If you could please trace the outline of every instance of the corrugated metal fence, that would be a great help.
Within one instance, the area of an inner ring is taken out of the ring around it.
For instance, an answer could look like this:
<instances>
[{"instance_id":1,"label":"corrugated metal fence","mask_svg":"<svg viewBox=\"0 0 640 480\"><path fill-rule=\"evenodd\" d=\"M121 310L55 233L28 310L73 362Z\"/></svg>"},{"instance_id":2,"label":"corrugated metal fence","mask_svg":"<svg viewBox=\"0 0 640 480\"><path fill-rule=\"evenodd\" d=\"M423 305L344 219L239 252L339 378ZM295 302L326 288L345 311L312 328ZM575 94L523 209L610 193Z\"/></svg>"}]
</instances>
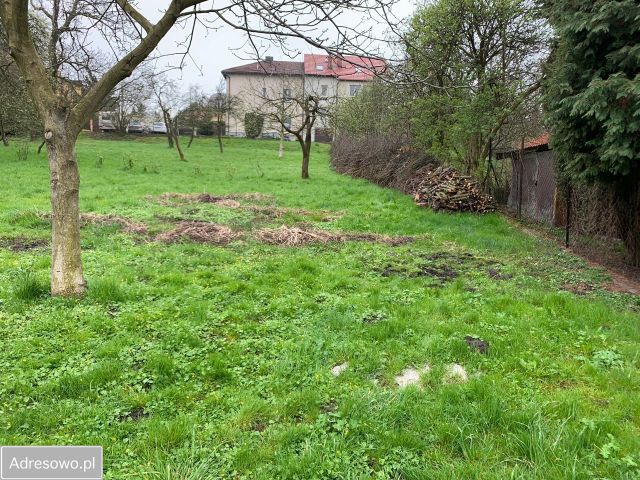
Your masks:
<instances>
[{"instance_id":1,"label":"corrugated metal fence","mask_svg":"<svg viewBox=\"0 0 640 480\"><path fill-rule=\"evenodd\" d=\"M554 224L554 217L556 197L556 178L553 152L548 150L539 152L533 151L526 152L522 155L516 155L511 158L512 168L511 188L508 200L508 206L519 215L533 220L550 224Z\"/></svg>"}]
</instances>

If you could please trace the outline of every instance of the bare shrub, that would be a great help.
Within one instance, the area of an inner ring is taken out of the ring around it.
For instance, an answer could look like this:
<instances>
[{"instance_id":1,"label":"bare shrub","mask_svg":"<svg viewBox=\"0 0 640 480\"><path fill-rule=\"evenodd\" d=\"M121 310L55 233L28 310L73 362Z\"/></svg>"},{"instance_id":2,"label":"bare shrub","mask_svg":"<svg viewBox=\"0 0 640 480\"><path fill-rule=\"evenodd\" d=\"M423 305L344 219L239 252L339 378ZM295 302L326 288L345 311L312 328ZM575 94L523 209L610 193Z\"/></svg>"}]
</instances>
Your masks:
<instances>
[{"instance_id":1,"label":"bare shrub","mask_svg":"<svg viewBox=\"0 0 640 480\"><path fill-rule=\"evenodd\" d=\"M413 194L421 180L423 172L437 163L436 159L410 147L410 141L407 137L395 136L372 135L366 136L352 136L343 134L338 136L331 146L331 162L336 171L354 177L366 179L381 186L393 188L408 194Z\"/></svg>"}]
</instances>

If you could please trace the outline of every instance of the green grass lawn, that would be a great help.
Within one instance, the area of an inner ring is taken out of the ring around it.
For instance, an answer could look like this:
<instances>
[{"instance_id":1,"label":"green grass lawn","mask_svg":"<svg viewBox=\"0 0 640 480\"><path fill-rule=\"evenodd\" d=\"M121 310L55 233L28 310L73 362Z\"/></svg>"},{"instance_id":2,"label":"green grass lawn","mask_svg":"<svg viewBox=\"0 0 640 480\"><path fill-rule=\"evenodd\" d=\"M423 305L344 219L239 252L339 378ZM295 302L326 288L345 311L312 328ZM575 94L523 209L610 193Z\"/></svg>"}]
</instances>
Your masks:
<instances>
[{"instance_id":1,"label":"green grass lawn","mask_svg":"<svg viewBox=\"0 0 640 480\"><path fill-rule=\"evenodd\" d=\"M497 214L483 216L438 214L416 207L408 196L330 171L327 146L313 146L310 181L301 181L298 144L288 143L285 158L277 159L277 141L227 140L224 156L217 152L214 139L197 139L182 163L161 138L113 141L84 138L78 143L82 211L118 215L149 226L148 235L125 233L116 225L88 223L81 233L89 292L82 300L48 297L49 181L45 153L19 161L13 145L0 151L0 444L104 445L105 479L213 479L222 478L371 479L640 478L640 300L606 291L607 275L547 241L527 236ZM359 241L286 247L256 241L256 230L302 222L324 230L416 236L415 242L398 246ZM222 247L183 241L171 245L153 241L153 236L173 228L178 220L201 220L230 226L245 237ZM158 202L156 196L168 192L227 194L259 192L269 196L239 198L240 208L200 202ZM430 366L417 385L399 389L394 379L404 368ZM445 372L455 362L469 374L468 382L451 382ZM467 334L490 343L486 355L466 346ZM346 362L346 370L335 378L330 369ZM272 206L282 207L280 217L263 213Z\"/></svg>"}]
</instances>

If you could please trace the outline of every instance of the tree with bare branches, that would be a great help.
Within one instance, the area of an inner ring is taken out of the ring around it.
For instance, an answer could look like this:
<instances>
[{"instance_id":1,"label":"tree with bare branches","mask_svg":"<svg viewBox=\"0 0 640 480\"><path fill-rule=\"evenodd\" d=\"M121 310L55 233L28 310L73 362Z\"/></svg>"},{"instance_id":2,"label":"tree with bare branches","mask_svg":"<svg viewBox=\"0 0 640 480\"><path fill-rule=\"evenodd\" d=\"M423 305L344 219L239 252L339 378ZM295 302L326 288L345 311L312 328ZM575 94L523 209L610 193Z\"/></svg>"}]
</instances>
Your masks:
<instances>
[{"instance_id":1,"label":"tree with bare branches","mask_svg":"<svg viewBox=\"0 0 640 480\"><path fill-rule=\"evenodd\" d=\"M340 16L345 10L371 13L387 7L393 0L294 0L285 2L266 0L226 0L220 4L207 0L168 0L158 20L153 21L144 16L131 0L0 0L0 20L5 30L11 54L27 84L30 97L43 124L50 170L52 213L52 261L51 290L53 295L80 295L86 290L80 247L79 193L80 178L75 151L76 140L83 126L117 85L132 74L154 51L159 43L177 23L191 22L190 36L198 24L213 28L224 25L246 32L249 43L257 50L255 39L271 39L284 45L288 38L301 38L311 45L336 54L363 46L362 40L367 38L361 24L357 29L339 26ZM50 34L45 56L38 52L29 28L30 12L47 20ZM86 87L80 94L68 85L64 78L82 81ZM101 34L109 48L106 52L97 51L94 40Z\"/></svg>"},{"instance_id":2,"label":"tree with bare branches","mask_svg":"<svg viewBox=\"0 0 640 480\"><path fill-rule=\"evenodd\" d=\"M178 153L180 161L186 161L183 151L180 144L178 118L177 110L179 111L181 100L176 83L165 75L160 73L150 77L150 86L153 97L162 115L166 128L169 149L175 147Z\"/></svg>"},{"instance_id":3,"label":"tree with bare branches","mask_svg":"<svg viewBox=\"0 0 640 480\"><path fill-rule=\"evenodd\" d=\"M150 72L142 71L137 71L136 73L116 86L110 96L110 102L113 106L111 117L114 129L122 133L126 133L130 122L135 118L143 116L145 112L147 102L151 99L151 95L148 88Z\"/></svg>"},{"instance_id":4,"label":"tree with bare branches","mask_svg":"<svg viewBox=\"0 0 640 480\"><path fill-rule=\"evenodd\" d=\"M191 85L183 99L185 106L176 117L177 122L181 125L189 129L190 133L189 141L186 148L190 148L194 139L198 132L198 126L205 122L208 115L207 108L207 100L206 96L200 87L196 85Z\"/></svg>"},{"instance_id":5,"label":"tree with bare branches","mask_svg":"<svg viewBox=\"0 0 640 480\"><path fill-rule=\"evenodd\" d=\"M218 140L220 153L223 153L223 147L222 136L227 123L226 120L230 114L233 114L239 107L239 100L235 97L227 93L226 82L222 79L217 86L213 94L209 99L207 103L207 109L212 115L215 123L214 127Z\"/></svg>"},{"instance_id":6,"label":"tree with bare branches","mask_svg":"<svg viewBox=\"0 0 640 480\"><path fill-rule=\"evenodd\" d=\"M254 89L258 93L260 105L258 110L265 118L270 127L275 127L278 131L282 130L294 136L300 145L302 153L302 162L301 175L303 179L309 179L309 165L312 141L313 128L319 117L327 115L328 109L326 103L327 99L323 99L315 92L310 89L303 83L298 86L296 79L291 80L285 75L268 79L264 87Z\"/></svg>"}]
</instances>

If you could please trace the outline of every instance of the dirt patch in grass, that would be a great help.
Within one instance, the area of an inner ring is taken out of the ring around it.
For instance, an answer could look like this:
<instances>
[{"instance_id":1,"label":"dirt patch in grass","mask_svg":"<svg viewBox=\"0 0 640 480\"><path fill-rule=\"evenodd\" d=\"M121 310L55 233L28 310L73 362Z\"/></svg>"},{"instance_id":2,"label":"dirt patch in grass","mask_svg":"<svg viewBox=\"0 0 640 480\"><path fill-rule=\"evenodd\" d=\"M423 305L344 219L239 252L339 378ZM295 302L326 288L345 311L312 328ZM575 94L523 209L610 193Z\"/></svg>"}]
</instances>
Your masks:
<instances>
[{"instance_id":1,"label":"dirt patch in grass","mask_svg":"<svg viewBox=\"0 0 640 480\"><path fill-rule=\"evenodd\" d=\"M143 407L136 407L130 411L130 412L119 416L119 421L122 422L130 421L137 422L144 418L150 415L146 412L145 412Z\"/></svg>"},{"instance_id":2,"label":"dirt patch in grass","mask_svg":"<svg viewBox=\"0 0 640 480\"><path fill-rule=\"evenodd\" d=\"M495 268L492 268L487 271L488 276L493 279L496 280L505 280L512 279L514 275L505 273L501 273L499 269Z\"/></svg>"},{"instance_id":3,"label":"dirt patch in grass","mask_svg":"<svg viewBox=\"0 0 640 480\"><path fill-rule=\"evenodd\" d=\"M148 226L142 223L137 222L125 217L111 214L102 214L92 213L82 213L80 217L82 223L85 224L108 225L119 225L124 233L142 234L143 235L148 233Z\"/></svg>"},{"instance_id":4,"label":"dirt patch in grass","mask_svg":"<svg viewBox=\"0 0 640 480\"><path fill-rule=\"evenodd\" d=\"M426 277L436 280L435 286L441 286L467 272L482 270L490 265L497 266L499 262L489 259L480 258L468 252L450 252L416 253L408 252L408 255L392 256L374 270L383 277L388 277L396 275L401 275L409 278Z\"/></svg>"},{"instance_id":5,"label":"dirt patch in grass","mask_svg":"<svg viewBox=\"0 0 640 480\"><path fill-rule=\"evenodd\" d=\"M327 402L321 405L320 408L321 413L327 414L336 412L338 408L337 404L335 400L332 399Z\"/></svg>"},{"instance_id":6,"label":"dirt patch in grass","mask_svg":"<svg viewBox=\"0 0 640 480\"><path fill-rule=\"evenodd\" d=\"M211 203L230 208L238 208L241 206L238 200L243 200L251 202L272 202L276 200L273 196L256 192L252 193L233 194L223 195L212 195L208 193L193 194L177 193L169 192L155 197L146 197L150 200L165 206L171 206L180 205L188 203Z\"/></svg>"},{"instance_id":7,"label":"dirt patch in grass","mask_svg":"<svg viewBox=\"0 0 640 480\"><path fill-rule=\"evenodd\" d=\"M169 231L158 234L154 240L166 243L177 243L188 240L198 243L206 244L225 245L242 237L242 234L226 226L208 222L196 221L182 221L177 224L175 228Z\"/></svg>"},{"instance_id":8,"label":"dirt patch in grass","mask_svg":"<svg viewBox=\"0 0 640 480\"><path fill-rule=\"evenodd\" d=\"M289 246L301 246L313 243L322 243L356 241L361 241L385 243L392 246L405 244L414 240L413 237L392 237L384 235L369 233L353 233L329 231L317 229L304 225L289 227L284 225L278 228L269 228L258 230L255 234L256 238L262 242L274 245Z\"/></svg>"},{"instance_id":9,"label":"dirt patch in grass","mask_svg":"<svg viewBox=\"0 0 640 480\"><path fill-rule=\"evenodd\" d=\"M594 286L586 283L582 283L572 284L566 283L560 287L561 289L575 294L579 296L584 296L594 291Z\"/></svg>"},{"instance_id":10,"label":"dirt patch in grass","mask_svg":"<svg viewBox=\"0 0 640 480\"><path fill-rule=\"evenodd\" d=\"M439 265L434 267L426 266L422 266L417 275L417 276L424 277L431 277L437 279L443 283L456 278L459 276L459 273L455 270L445 265Z\"/></svg>"},{"instance_id":11,"label":"dirt patch in grass","mask_svg":"<svg viewBox=\"0 0 640 480\"><path fill-rule=\"evenodd\" d=\"M6 237L0 238L0 248L6 248L14 252L23 252L32 250L49 245L48 240L44 239L32 239L21 236L15 237Z\"/></svg>"},{"instance_id":12,"label":"dirt patch in grass","mask_svg":"<svg viewBox=\"0 0 640 480\"><path fill-rule=\"evenodd\" d=\"M465 336L464 338L465 342L471 350L474 350L482 354L486 354L488 350L489 346L488 342L476 337L470 336Z\"/></svg>"}]
</instances>

